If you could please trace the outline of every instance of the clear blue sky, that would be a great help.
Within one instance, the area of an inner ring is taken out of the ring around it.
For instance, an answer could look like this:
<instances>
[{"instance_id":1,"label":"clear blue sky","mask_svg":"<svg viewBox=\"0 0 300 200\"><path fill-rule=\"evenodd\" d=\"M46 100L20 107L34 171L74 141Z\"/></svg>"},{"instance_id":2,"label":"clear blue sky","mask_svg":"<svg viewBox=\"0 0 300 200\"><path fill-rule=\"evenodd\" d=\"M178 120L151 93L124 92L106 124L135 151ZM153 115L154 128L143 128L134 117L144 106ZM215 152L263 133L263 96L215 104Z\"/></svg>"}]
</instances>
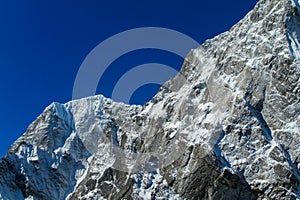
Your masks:
<instances>
[{"instance_id":1,"label":"clear blue sky","mask_svg":"<svg viewBox=\"0 0 300 200\"><path fill-rule=\"evenodd\" d=\"M72 99L72 90L77 71L84 59L92 49L104 40L115 34L129 29L149 26L170 28L189 35L200 43L218 34L227 30L244 16L255 4L257 0L242 0L210 1L192 0L186 1L162 0L140 1L132 0L128 1L76 0L61 1L55 0L34 1L30 0L26 1L17 0L13 1L0 1L0 89L1 93L0 104L0 156L4 155L11 144L26 131L29 124L53 101L64 103ZM119 59L113 65L123 65L128 68L133 65L154 62L163 63L178 69L180 68L182 60L173 55L160 51L151 52L151 60L146 54L150 52L137 51ZM107 86L98 91L106 96L111 95L111 87L117 74L113 75L108 73L108 80L102 80ZM139 89L140 94L153 91L149 86ZM144 102L140 95L135 95L136 99L131 100L135 103ZM150 98L148 95L142 98ZM116 73L116 70L110 71Z\"/></svg>"}]
</instances>

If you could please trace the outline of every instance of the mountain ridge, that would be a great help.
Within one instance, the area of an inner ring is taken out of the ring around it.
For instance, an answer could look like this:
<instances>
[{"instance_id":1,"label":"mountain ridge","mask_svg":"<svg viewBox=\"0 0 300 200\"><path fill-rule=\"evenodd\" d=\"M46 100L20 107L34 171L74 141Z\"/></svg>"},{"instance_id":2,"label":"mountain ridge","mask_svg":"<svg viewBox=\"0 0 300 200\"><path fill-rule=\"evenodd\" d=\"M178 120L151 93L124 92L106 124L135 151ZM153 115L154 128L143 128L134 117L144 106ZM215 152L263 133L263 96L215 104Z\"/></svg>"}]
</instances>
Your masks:
<instances>
[{"instance_id":1,"label":"mountain ridge","mask_svg":"<svg viewBox=\"0 0 300 200\"><path fill-rule=\"evenodd\" d=\"M257 199L272 198L298 199L300 195L299 147L300 119L299 95L300 91L299 78L299 32L300 28L299 2L294 0L260 0L253 10L227 32L207 41L188 55L178 76L166 83L152 100L143 106L132 106L114 102L100 95L77 100L64 104L52 103L29 127L25 134L14 143L6 155L0 162L0 199L140 199Z\"/></svg>"}]
</instances>

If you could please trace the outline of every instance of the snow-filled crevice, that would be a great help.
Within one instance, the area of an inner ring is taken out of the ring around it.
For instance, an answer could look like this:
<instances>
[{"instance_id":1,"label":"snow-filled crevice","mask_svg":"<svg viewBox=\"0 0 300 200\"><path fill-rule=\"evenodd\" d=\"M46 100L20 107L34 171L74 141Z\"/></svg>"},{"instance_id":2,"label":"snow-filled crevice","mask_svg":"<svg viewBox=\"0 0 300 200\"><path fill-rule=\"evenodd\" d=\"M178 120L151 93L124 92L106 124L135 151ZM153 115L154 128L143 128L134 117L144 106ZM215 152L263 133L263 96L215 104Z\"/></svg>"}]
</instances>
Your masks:
<instances>
[{"instance_id":1,"label":"snow-filled crevice","mask_svg":"<svg viewBox=\"0 0 300 200\"><path fill-rule=\"evenodd\" d=\"M289 48L292 55L299 61L300 61L300 45L299 41L300 33L300 25L299 27L300 21L300 4L298 0L291 0L292 5L293 7L291 13L291 14L287 19L286 26L287 24L287 30L286 34L287 40L289 44Z\"/></svg>"},{"instance_id":2,"label":"snow-filled crevice","mask_svg":"<svg viewBox=\"0 0 300 200\"><path fill-rule=\"evenodd\" d=\"M189 148L188 155L186 161L183 165L182 167L184 167L188 166L192 157L193 152L194 150L194 146L192 146Z\"/></svg>"},{"instance_id":3,"label":"snow-filled crevice","mask_svg":"<svg viewBox=\"0 0 300 200\"><path fill-rule=\"evenodd\" d=\"M221 147L222 140L226 137L226 133L221 126L222 125L218 125L220 126L221 134L218 139L214 147L214 153L218 160L219 160L220 164L220 167L223 171L224 169L223 173L226 171L230 172L232 174L236 174L240 179L241 183L242 183L247 187L248 187L248 183L246 180L245 176L240 172L238 172L232 169L232 166L230 162L228 161L224 152L221 148L220 145Z\"/></svg>"},{"instance_id":4,"label":"snow-filled crevice","mask_svg":"<svg viewBox=\"0 0 300 200\"><path fill-rule=\"evenodd\" d=\"M298 33L296 32L288 32L287 34L287 38L289 43L289 47L292 54L299 62L300 60L300 46L299 42L296 38L298 37Z\"/></svg>"},{"instance_id":5,"label":"snow-filled crevice","mask_svg":"<svg viewBox=\"0 0 300 200\"><path fill-rule=\"evenodd\" d=\"M297 8L299 11L300 9L300 4L299 0L290 0L293 6Z\"/></svg>"},{"instance_id":6,"label":"snow-filled crevice","mask_svg":"<svg viewBox=\"0 0 300 200\"><path fill-rule=\"evenodd\" d=\"M221 143L225 136L225 131L222 129L220 129L221 133L219 137L216 142L215 146L214 147L214 152L215 156L219 159L221 169L222 168L227 168L231 169L231 165L229 161L226 158L220 146Z\"/></svg>"},{"instance_id":7,"label":"snow-filled crevice","mask_svg":"<svg viewBox=\"0 0 300 200\"><path fill-rule=\"evenodd\" d=\"M300 172L297 166L292 160L291 156L284 146L285 145L280 144L279 146L286 160L293 171L293 172L296 177L299 182L300 180Z\"/></svg>"},{"instance_id":8,"label":"snow-filled crevice","mask_svg":"<svg viewBox=\"0 0 300 200\"><path fill-rule=\"evenodd\" d=\"M256 118L258 121L264 133L264 136L266 140L270 142L270 141L274 139L273 138L271 130L269 127L262 114L254 108L254 106L249 103L251 102L246 102L246 104L252 116Z\"/></svg>"}]
</instances>

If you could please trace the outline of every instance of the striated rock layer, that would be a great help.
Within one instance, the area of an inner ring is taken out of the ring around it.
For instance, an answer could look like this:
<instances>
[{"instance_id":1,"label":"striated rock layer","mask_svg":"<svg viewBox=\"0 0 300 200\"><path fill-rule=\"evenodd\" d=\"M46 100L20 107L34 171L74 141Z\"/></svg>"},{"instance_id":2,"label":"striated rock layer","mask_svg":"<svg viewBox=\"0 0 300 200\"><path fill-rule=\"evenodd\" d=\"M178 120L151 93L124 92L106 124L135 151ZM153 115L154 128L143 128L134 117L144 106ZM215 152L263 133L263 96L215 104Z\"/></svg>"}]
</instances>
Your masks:
<instances>
[{"instance_id":1,"label":"striated rock layer","mask_svg":"<svg viewBox=\"0 0 300 200\"><path fill-rule=\"evenodd\" d=\"M7 154L0 162L0 199L300 199L300 145L300 79L300 56L299 45L300 21L299 2L295 0L260 0L254 9L243 19L228 31L206 42L197 49L191 51L187 57L179 75L166 83L152 100L143 106L132 106L114 102L101 96L90 97L63 104L53 103L31 124L25 134L12 145Z\"/></svg>"}]
</instances>

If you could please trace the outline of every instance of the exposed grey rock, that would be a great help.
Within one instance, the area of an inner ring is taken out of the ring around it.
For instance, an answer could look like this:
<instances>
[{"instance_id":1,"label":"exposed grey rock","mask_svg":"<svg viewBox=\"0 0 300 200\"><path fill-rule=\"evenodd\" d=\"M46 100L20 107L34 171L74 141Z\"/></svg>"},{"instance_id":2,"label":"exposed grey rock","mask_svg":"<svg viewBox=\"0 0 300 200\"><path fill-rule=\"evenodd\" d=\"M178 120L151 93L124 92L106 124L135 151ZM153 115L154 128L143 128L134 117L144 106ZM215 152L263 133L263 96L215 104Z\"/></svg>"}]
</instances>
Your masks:
<instances>
[{"instance_id":1,"label":"exposed grey rock","mask_svg":"<svg viewBox=\"0 0 300 200\"><path fill-rule=\"evenodd\" d=\"M101 96L96 96L70 102L64 105L56 103L50 105L28 129L26 133L13 144L7 154L0 162L0 199L200 199L300 199L300 193L300 147L300 81L300 58L299 41L300 27L299 2L295 0L261 0L248 15L228 31L206 42L197 49L191 51L187 57L179 75L165 84L154 98L143 106L131 106L114 102Z\"/></svg>"}]
</instances>

